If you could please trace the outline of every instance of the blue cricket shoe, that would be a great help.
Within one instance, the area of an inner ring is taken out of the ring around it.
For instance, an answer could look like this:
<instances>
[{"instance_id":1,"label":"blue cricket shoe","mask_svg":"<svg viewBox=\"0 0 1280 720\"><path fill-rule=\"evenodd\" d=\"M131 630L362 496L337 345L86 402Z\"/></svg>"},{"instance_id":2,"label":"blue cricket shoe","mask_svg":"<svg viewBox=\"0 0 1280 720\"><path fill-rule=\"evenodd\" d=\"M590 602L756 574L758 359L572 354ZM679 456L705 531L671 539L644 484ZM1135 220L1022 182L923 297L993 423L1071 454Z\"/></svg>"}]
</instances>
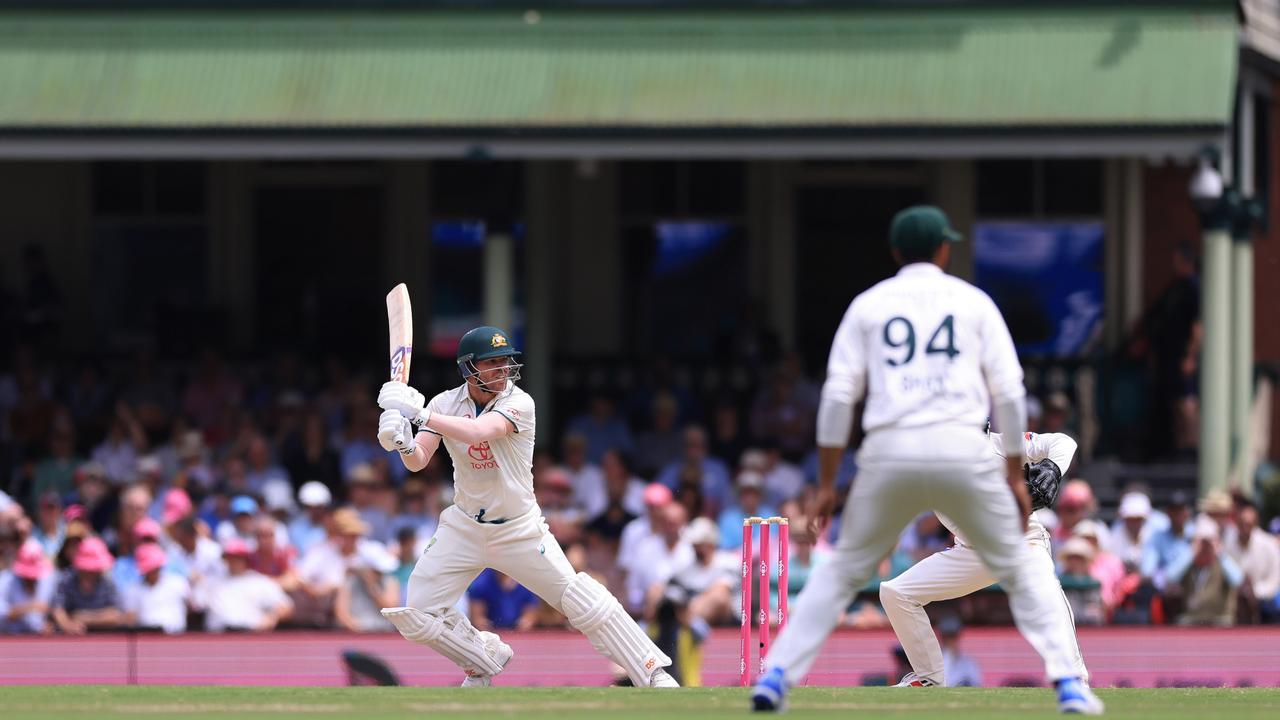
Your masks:
<instances>
[{"instance_id":1,"label":"blue cricket shoe","mask_svg":"<svg viewBox=\"0 0 1280 720\"><path fill-rule=\"evenodd\" d=\"M787 685L782 668L775 667L768 670L763 676L759 678L752 692L752 710L756 712L782 712L785 708L785 697L787 690Z\"/></svg>"},{"instance_id":2,"label":"blue cricket shoe","mask_svg":"<svg viewBox=\"0 0 1280 720\"><path fill-rule=\"evenodd\" d=\"M1101 715L1104 711L1105 707L1101 700L1095 696L1088 686L1078 678L1069 678L1057 681L1056 686L1058 698L1059 712L1066 714Z\"/></svg>"}]
</instances>

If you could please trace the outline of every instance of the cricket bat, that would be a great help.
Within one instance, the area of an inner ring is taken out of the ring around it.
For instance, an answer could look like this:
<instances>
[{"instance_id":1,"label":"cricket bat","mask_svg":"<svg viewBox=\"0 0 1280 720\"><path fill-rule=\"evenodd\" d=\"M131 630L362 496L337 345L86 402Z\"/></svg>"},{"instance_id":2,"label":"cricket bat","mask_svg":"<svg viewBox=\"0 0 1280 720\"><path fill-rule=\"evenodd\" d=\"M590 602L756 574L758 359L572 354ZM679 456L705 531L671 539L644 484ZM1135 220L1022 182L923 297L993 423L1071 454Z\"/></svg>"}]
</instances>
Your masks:
<instances>
[{"instance_id":1,"label":"cricket bat","mask_svg":"<svg viewBox=\"0 0 1280 720\"><path fill-rule=\"evenodd\" d=\"M391 290L386 297L390 344L390 380L408 383L411 362L413 325L411 303L409 293L405 284L401 282Z\"/></svg>"}]
</instances>

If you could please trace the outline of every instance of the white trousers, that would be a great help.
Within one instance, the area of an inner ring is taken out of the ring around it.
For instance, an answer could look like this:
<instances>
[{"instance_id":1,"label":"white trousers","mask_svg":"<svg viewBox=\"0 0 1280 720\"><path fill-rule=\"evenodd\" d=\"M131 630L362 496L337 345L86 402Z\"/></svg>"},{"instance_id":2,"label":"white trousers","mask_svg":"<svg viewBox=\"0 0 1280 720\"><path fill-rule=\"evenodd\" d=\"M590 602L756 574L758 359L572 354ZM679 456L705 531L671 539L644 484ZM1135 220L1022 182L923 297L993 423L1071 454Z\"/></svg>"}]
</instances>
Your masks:
<instances>
[{"instance_id":1,"label":"white trousers","mask_svg":"<svg viewBox=\"0 0 1280 720\"><path fill-rule=\"evenodd\" d=\"M792 616L769 653L765 665L782 669L789 683L799 683L809 671L823 643L879 561L891 551L902 528L917 514L926 510L941 511L953 519L1009 595L1014 618L1021 633L1044 660L1047 677L1053 680L1076 676L1070 620L1062 603L1040 607L1033 590L1036 580L1034 552L1023 539L1020 511L1004 477L1004 460L992 454L984 432L957 426L874 431L865 439L858 458L859 471L846 502L833 559L814 570L791 610Z\"/></svg>"},{"instance_id":2,"label":"white trousers","mask_svg":"<svg viewBox=\"0 0 1280 720\"><path fill-rule=\"evenodd\" d=\"M517 581L559 611L565 589L576 573L548 528L537 506L523 516L499 525L478 523L455 505L441 512L438 530L416 564L408 582L407 605L426 612L446 609L454 605L482 570L492 567Z\"/></svg>"},{"instance_id":3,"label":"white trousers","mask_svg":"<svg viewBox=\"0 0 1280 720\"><path fill-rule=\"evenodd\" d=\"M925 558L897 577L880 585L880 600L916 675L942 685L946 684L942 652L923 605L964 596L993 584L996 580L975 549L967 545L958 545ZM1038 526L1026 534L1024 540L1032 549L1028 574L1032 577L1028 589L1039 609L1056 604L1062 606L1071 625L1070 631L1072 658L1076 675L1088 681L1088 672L1075 637L1073 616L1056 574L1049 546L1048 533Z\"/></svg>"}]
</instances>

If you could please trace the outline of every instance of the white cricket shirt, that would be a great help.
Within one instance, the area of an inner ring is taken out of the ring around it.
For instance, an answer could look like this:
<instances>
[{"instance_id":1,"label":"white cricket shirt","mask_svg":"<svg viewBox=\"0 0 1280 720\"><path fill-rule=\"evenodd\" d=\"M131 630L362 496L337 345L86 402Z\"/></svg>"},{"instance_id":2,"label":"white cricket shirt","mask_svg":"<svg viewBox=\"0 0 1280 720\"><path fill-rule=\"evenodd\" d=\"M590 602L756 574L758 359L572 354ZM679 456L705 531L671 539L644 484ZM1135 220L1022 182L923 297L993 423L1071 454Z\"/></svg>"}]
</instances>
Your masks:
<instances>
[{"instance_id":1,"label":"white cricket shirt","mask_svg":"<svg viewBox=\"0 0 1280 720\"><path fill-rule=\"evenodd\" d=\"M532 461L535 439L535 405L531 396L513 383L508 382L508 387L482 408L479 413L498 412L514 425L515 431L499 438L473 445L442 436L441 443L449 454L454 466L455 504L468 515L485 521L516 518L529 511L535 503L532 473ZM458 417L477 418L476 404L470 397L465 383L457 388L439 393L427 405L433 413Z\"/></svg>"},{"instance_id":2,"label":"white cricket shirt","mask_svg":"<svg viewBox=\"0 0 1280 720\"><path fill-rule=\"evenodd\" d=\"M881 429L957 425L980 429L988 416L992 398L1007 400L1024 397L1023 373L1006 325L994 302L983 291L927 262L904 265L895 276L880 282L853 299L833 339L823 399L852 407L866 390L863 429L869 434Z\"/></svg>"}]
</instances>

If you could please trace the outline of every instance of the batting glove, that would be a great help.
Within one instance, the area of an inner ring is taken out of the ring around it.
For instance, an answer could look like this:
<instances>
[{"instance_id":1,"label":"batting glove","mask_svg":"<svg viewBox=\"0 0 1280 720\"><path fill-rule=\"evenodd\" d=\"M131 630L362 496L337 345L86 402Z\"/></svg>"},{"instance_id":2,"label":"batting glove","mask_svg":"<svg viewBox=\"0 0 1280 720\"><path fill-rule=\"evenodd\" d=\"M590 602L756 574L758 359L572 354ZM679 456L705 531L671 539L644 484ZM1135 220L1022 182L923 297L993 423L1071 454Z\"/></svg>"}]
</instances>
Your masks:
<instances>
[{"instance_id":1,"label":"batting glove","mask_svg":"<svg viewBox=\"0 0 1280 720\"><path fill-rule=\"evenodd\" d=\"M394 410L400 412L406 419L417 420L424 415L425 398L420 392L404 383L397 381L388 381L381 387L377 403L382 410Z\"/></svg>"},{"instance_id":2,"label":"batting glove","mask_svg":"<svg viewBox=\"0 0 1280 720\"><path fill-rule=\"evenodd\" d=\"M415 451L414 434L412 423L398 411L388 409L381 414L377 436L380 446L387 451L396 451L404 455L410 455Z\"/></svg>"}]
</instances>

